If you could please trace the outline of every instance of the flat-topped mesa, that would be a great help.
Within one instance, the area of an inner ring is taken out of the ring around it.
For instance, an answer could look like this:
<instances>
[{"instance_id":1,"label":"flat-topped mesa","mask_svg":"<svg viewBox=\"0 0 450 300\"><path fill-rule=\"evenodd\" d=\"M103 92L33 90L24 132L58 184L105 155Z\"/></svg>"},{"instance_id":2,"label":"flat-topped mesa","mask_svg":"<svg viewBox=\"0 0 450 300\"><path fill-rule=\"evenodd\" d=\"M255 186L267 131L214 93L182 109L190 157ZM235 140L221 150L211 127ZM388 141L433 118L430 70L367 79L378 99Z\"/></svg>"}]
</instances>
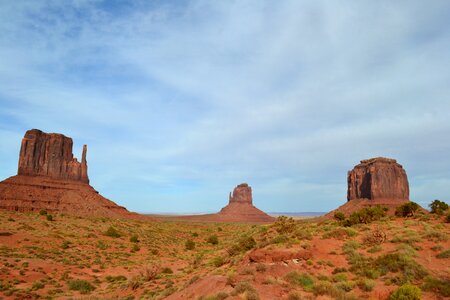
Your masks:
<instances>
[{"instance_id":1,"label":"flat-topped mesa","mask_svg":"<svg viewBox=\"0 0 450 300\"><path fill-rule=\"evenodd\" d=\"M45 176L57 179L70 180L89 183L87 171L87 162L86 160L87 146L83 146L82 160L80 163L72 154L73 143L72 139L61 134L53 133L48 134L37 129L27 130L22 141L19 160L18 171L18 175L35 176Z\"/></svg>"},{"instance_id":2,"label":"flat-topped mesa","mask_svg":"<svg viewBox=\"0 0 450 300\"><path fill-rule=\"evenodd\" d=\"M409 186L406 173L402 166L398 164L396 160L382 157L372 158L373 159L362 160L360 164L356 165L352 170L348 172L348 184L347 199L348 201L356 199L367 199L371 200L382 199L409 200Z\"/></svg>"},{"instance_id":3,"label":"flat-topped mesa","mask_svg":"<svg viewBox=\"0 0 450 300\"><path fill-rule=\"evenodd\" d=\"M241 183L243 184L239 184L236 188L235 187L232 193L230 191L229 198L229 203L246 203L252 205L252 190L250 186L246 183Z\"/></svg>"}]
</instances>

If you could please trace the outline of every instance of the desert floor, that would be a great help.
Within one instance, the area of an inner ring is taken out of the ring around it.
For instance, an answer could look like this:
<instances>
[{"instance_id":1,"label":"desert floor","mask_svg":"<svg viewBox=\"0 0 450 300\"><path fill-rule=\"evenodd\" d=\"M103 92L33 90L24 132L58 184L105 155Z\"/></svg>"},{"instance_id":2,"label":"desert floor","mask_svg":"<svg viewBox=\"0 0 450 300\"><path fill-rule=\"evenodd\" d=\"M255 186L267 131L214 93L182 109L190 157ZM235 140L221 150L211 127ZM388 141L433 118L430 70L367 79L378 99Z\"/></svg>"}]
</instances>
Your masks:
<instances>
[{"instance_id":1,"label":"desert floor","mask_svg":"<svg viewBox=\"0 0 450 300\"><path fill-rule=\"evenodd\" d=\"M325 221L280 219L274 224L257 225L247 224L168 221L137 221L101 218L83 218L64 215L47 216L45 212L37 213L0 212L0 299L248 299L389 299L391 293L407 282L421 288L422 299L444 299L450 297L450 224L445 222L445 217L422 213L413 218L386 217L371 223L344 227L334 220Z\"/></svg>"}]
</instances>

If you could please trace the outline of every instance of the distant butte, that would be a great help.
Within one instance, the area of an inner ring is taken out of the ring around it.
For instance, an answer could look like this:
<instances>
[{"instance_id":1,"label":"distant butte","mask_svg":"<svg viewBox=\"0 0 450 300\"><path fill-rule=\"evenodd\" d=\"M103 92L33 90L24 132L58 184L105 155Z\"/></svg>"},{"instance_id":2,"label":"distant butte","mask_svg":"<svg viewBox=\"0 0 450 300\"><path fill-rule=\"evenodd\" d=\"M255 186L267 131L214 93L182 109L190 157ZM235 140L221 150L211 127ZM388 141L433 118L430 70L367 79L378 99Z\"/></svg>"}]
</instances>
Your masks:
<instances>
[{"instance_id":1,"label":"distant butte","mask_svg":"<svg viewBox=\"0 0 450 300\"><path fill-rule=\"evenodd\" d=\"M246 183L242 183L237 186L229 196L229 204L221 209L217 216L221 221L248 222L270 222L274 221L274 218L268 215L254 206L253 205L252 190L250 186Z\"/></svg>"},{"instance_id":2,"label":"distant butte","mask_svg":"<svg viewBox=\"0 0 450 300\"><path fill-rule=\"evenodd\" d=\"M72 152L73 142L71 138L57 133L45 133L37 129L33 129L26 132L21 145L17 175L0 182L0 209L12 211L29 212L44 210L50 213L63 213L82 216L97 216L117 218L142 218L143 216L133 213L100 195L89 183L87 162L86 157L88 148L84 144L81 163L74 157Z\"/></svg>"}]
</instances>

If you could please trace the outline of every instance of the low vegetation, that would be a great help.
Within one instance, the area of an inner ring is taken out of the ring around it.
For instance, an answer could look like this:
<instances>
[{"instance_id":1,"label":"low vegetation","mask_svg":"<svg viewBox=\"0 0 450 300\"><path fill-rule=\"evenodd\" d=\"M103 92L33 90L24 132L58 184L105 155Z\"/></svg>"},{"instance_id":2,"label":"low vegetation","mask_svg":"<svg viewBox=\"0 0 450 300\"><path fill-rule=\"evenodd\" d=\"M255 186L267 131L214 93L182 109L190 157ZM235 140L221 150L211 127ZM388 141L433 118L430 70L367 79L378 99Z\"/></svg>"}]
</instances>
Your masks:
<instances>
[{"instance_id":1,"label":"low vegetation","mask_svg":"<svg viewBox=\"0 0 450 300\"><path fill-rule=\"evenodd\" d=\"M195 295L195 299L210 300L235 297L242 299L278 298L287 299L314 299L320 296L333 299L368 299L380 296L384 299L442 299L450 297L450 283L446 275L450 254L450 224L445 222L449 209L435 199L430 205L431 215L419 209L410 214L411 205L399 208L397 216L388 216L384 207L366 208L347 215L337 212L332 220L311 221L280 217L271 225L208 223L155 222L72 217L52 214L53 221L47 221L48 212L23 214L10 212L0 212L0 262L0 298L10 299L79 299L85 297L94 299L113 298L120 294L120 299L163 299L172 294L176 297ZM204 286L217 287L206 294L201 293Z\"/></svg>"}]
</instances>

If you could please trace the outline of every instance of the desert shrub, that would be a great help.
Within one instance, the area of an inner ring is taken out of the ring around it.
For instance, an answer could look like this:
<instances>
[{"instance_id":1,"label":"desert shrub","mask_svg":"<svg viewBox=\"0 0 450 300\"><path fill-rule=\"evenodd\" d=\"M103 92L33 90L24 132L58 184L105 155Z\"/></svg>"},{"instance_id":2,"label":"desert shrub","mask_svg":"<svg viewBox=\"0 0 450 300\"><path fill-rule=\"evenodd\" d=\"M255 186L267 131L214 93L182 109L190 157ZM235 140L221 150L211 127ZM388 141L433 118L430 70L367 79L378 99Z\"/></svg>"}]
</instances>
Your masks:
<instances>
[{"instance_id":1,"label":"desert shrub","mask_svg":"<svg viewBox=\"0 0 450 300\"><path fill-rule=\"evenodd\" d=\"M32 286L32 290L37 290L41 289L45 287L45 284L44 283L40 281L35 281L37 282L34 282Z\"/></svg>"},{"instance_id":2,"label":"desert shrub","mask_svg":"<svg viewBox=\"0 0 450 300\"><path fill-rule=\"evenodd\" d=\"M110 283L119 282L123 282L127 280L127 277L123 276L124 275L112 276L109 275L105 277L105 280Z\"/></svg>"},{"instance_id":3,"label":"desert shrub","mask_svg":"<svg viewBox=\"0 0 450 300\"><path fill-rule=\"evenodd\" d=\"M332 274L336 274L340 273L347 272L347 269L343 267L336 267L332 272Z\"/></svg>"},{"instance_id":4,"label":"desert shrub","mask_svg":"<svg viewBox=\"0 0 450 300\"><path fill-rule=\"evenodd\" d=\"M355 299L355 297L353 297L347 294L344 291L337 288L331 283L327 281L319 281L314 285L312 290L315 296L322 295L327 295L331 297L332 299L345 300Z\"/></svg>"},{"instance_id":5,"label":"desert shrub","mask_svg":"<svg viewBox=\"0 0 450 300\"><path fill-rule=\"evenodd\" d=\"M345 242L342 247L343 252L347 254L357 249L361 246L360 243L354 240L350 240L346 242Z\"/></svg>"},{"instance_id":6,"label":"desert shrub","mask_svg":"<svg viewBox=\"0 0 450 300\"><path fill-rule=\"evenodd\" d=\"M207 242L213 245L217 245L219 242L217 235L212 235L208 237Z\"/></svg>"},{"instance_id":7,"label":"desert shrub","mask_svg":"<svg viewBox=\"0 0 450 300\"><path fill-rule=\"evenodd\" d=\"M298 292L292 291L294 292L290 292L288 296L288 300L300 300L304 299Z\"/></svg>"},{"instance_id":8,"label":"desert shrub","mask_svg":"<svg viewBox=\"0 0 450 300\"><path fill-rule=\"evenodd\" d=\"M448 214L445 219L446 224L447 223L450 223L450 214Z\"/></svg>"},{"instance_id":9,"label":"desert shrub","mask_svg":"<svg viewBox=\"0 0 450 300\"><path fill-rule=\"evenodd\" d=\"M258 300L259 298L259 296L256 290L249 282L245 281L241 282L239 282L235 287L231 294L234 296L244 294L247 300Z\"/></svg>"},{"instance_id":10,"label":"desert shrub","mask_svg":"<svg viewBox=\"0 0 450 300\"><path fill-rule=\"evenodd\" d=\"M294 236L299 239L302 240L312 240L313 238L313 233L311 229L307 228L299 228L294 232Z\"/></svg>"},{"instance_id":11,"label":"desert shrub","mask_svg":"<svg viewBox=\"0 0 450 300\"><path fill-rule=\"evenodd\" d=\"M383 275L389 272L399 272L402 274L404 282L414 279L420 279L427 275L427 271L423 267L408 256L396 253L389 254L383 255L375 259L374 264Z\"/></svg>"},{"instance_id":12,"label":"desert shrub","mask_svg":"<svg viewBox=\"0 0 450 300\"><path fill-rule=\"evenodd\" d=\"M343 281L336 284L336 288L337 288L343 291L348 292L352 290L354 288L355 284L354 282L350 281Z\"/></svg>"},{"instance_id":13,"label":"desert shrub","mask_svg":"<svg viewBox=\"0 0 450 300\"><path fill-rule=\"evenodd\" d=\"M130 242L134 243L138 243L139 241L138 235L132 235L130 238Z\"/></svg>"},{"instance_id":14,"label":"desert shrub","mask_svg":"<svg viewBox=\"0 0 450 300\"><path fill-rule=\"evenodd\" d=\"M212 265L216 267L219 267L225 264L225 261L223 257L221 256L218 256L214 257L211 261Z\"/></svg>"},{"instance_id":15,"label":"desert shrub","mask_svg":"<svg viewBox=\"0 0 450 300\"><path fill-rule=\"evenodd\" d=\"M164 267L161 271L161 273L166 274L173 274L173 270L172 269L168 267Z\"/></svg>"},{"instance_id":16,"label":"desert shrub","mask_svg":"<svg viewBox=\"0 0 450 300\"><path fill-rule=\"evenodd\" d=\"M377 226L369 233L365 236L363 238L363 243L370 246L377 245L381 244L385 242L387 237L385 231L381 228Z\"/></svg>"},{"instance_id":17,"label":"desert shrub","mask_svg":"<svg viewBox=\"0 0 450 300\"><path fill-rule=\"evenodd\" d=\"M439 258L443 259L444 258L450 258L450 249L447 250L442 252L437 255L436 257Z\"/></svg>"},{"instance_id":18,"label":"desert shrub","mask_svg":"<svg viewBox=\"0 0 450 300\"><path fill-rule=\"evenodd\" d=\"M105 250L109 247L108 246L104 241L100 240L99 242L98 240L96 247L101 250Z\"/></svg>"},{"instance_id":19,"label":"desert shrub","mask_svg":"<svg viewBox=\"0 0 450 300\"><path fill-rule=\"evenodd\" d=\"M372 253L374 253L382 251L383 249L380 245L376 245L372 247L367 250L367 252Z\"/></svg>"},{"instance_id":20,"label":"desert shrub","mask_svg":"<svg viewBox=\"0 0 450 300\"><path fill-rule=\"evenodd\" d=\"M444 202L437 199L435 200L429 204L429 208L430 207L432 213L439 214L443 214L447 209L448 211L449 206L448 204Z\"/></svg>"},{"instance_id":21,"label":"desert shrub","mask_svg":"<svg viewBox=\"0 0 450 300\"><path fill-rule=\"evenodd\" d=\"M357 231L351 228L343 227L338 227L326 233L323 236L324 239L334 238L337 239L342 240L347 238L356 236L358 233Z\"/></svg>"},{"instance_id":22,"label":"desert shrub","mask_svg":"<svg viewBox=\"0 0 450 300\"><path fill-rule=\"evenodd\" d=\"M82 280L78 279L76 280L72 280L68 282L69 288L70 290L74 290L78 291L82 294L86 294L94 290L95 290L95 288L92 284L85 280Z\"/></svg>"},{"instance_id":23,"label":"desert shrub","mask_svg":"<svg viewBox=\"0 0 450 300\"><path fill-rule=\"evenodd\" d=\"M117 238L121 237L121 235L114 227L110 226L105 232L104 234L107 236L115 238Z\"/></svg>"},{"instance_id":24,"label":"desert shrub","mask_svg":"<svg viewBox=\"0 0 450 300\"><path fill-rule=\"evenodd\" d=\"M344 221L345 219L345 214L342 212L338 211L334 213L334 219L338 221Z\"/></svg>"},{"instance_id":25,"label":"desert shrub","mask_svg":"<svg viewBox=\"0 0 450 300\"><path fill-rule=\"evenodd\" d=\"M446 279L439 279L428 276L427 276L423 285L422 284L422 289L426 291L431 291L445 297L450 297L450 280Z\"/></svg>"},{"instance_id":26,"label":"desert shrub","mask_svg":"<svg viewBox=\"0 0 450 300\"><path fill-rule=\"evenodd\" d=\"M396 208L395 215L401 217L413 217L417 211L418 211L420 206L416 203L411 201L401 205Z\"/></svg>"},{"instance_id":27,"label":"desert shrub","mask_svg":"<svg viewBox=\"0 0 450 300\"><path fill-rule=\"evenodd\" d=\"M266 271L267 269L266 265L261 263L258 263L256 266L256 270L257 272L261 272L261 273Z\"/></svg>"},{"instance_id":28,"label":"desert shrub","mask_svg":"<svg viewBox=\"0 0 450 300\"><path fill-rule=\"evenodd\" d=\"M50 214L46 215L47 222L48 221L53 221L53 216Z\"/></svg>"},{"instance_id":29,"label":"desert shrub","mask_svg":"<svg viewBox=\"0 0 450 300\"><path fill-rule=\"evenodd\" d=\"M373 280L369 279L362 279L358 281L358 287L362 290L367 292L372 291L376 284L377 283Z\"/></svg>"},{"instance_id":30,"label":"desert shrub","mask_svg":"<svg viewBox=\"0 0 450 300\"><path fill-rule=\"evenodd\" d=\"M386 215L386 207L376 206L374 207L369 207L363 208L358 211L355 212L350 215L349 220L352 225L359 224L367 224L377 220L379 220Z\"/></svg>"},{"instance_id":31,"label":"desert shrub","mask_svg":"<svg viewBox=\"0 0 450 300\"><path fill-rule=\"evenodd\" d=\"M138 244L133 244L133 245L130 251L133 253L136 252L140 251L140 248Z\"/></svg>"},{"instance_id":32,"label":"desert shrub","mask_svg":"<svg viewBox=\"0 0 450 300\"><path fill-rule=\"evenodd\" d=\"M64 240L61 247L63 248L61 249L68 249L71 243L69 241L65 240L65 242Z\"/></svg>"},{"instance_id":33,"label":"desert shrub","mask_svg":"<svg viewBox=\"0 0 450 300\"><path fill-rule=\"evenodd\" d=\"M159 267L159 266L154 265L152 266L147 266L142 270L140 270L139 275L140 278L143 278L141 279L148 282L156 278L159 273L160 268Z\"/></svg>"},{"instance_id":34,"label":"desert shrub","mask_svg":"<svg viewBox=\"0 0 450 300\"><path fill-rule=\"evenodd\" d=\"M391 300L420 300L421 298L421 290L417 287L411 284L404 284L391 294L390 299Z\"/></svg>"},{"instance_id":35,"label":"desert shrub","mask_svg":"<svg viewBox=\"0 0 450 300\"><path fill-rule=\"evenodd\" d=\"M285 280L292 284L300 286L306 291L311 291L314 284L314 281L312 277L305 273L301 273L297 271L292 271L285 275Z\"/></svg>"},{"instance_id":36,"label":"desert shrub","mask_svg":"<svg viewBox=\"0 0 450 300\"><path fill-rule=\"evenodd\" d=\"M142 278L139 276L134 276L128 280L128 287L129 287L133 290L135 290L142 286L143 284Z\"/></svg>"},{"instance_id":37,"label":"desert shrub","mask_svg":"<svg viewBox=\"0 0 450 300\"><path fill-rule=\"evenodd\" d=\"M242 236L238 241L238 242L228 249L227 250L230 255L235 255L241 252L245 252L252 249L256 247L256 243L255 239L251 236Z\"/></svg>"},{"instance_id":38,"label":"desert shrub","mask_svg":"<svg viewBox=\"0 0 450 300\"><path fill-rule=\"evenodd\" d=\"M195 242L189 239L189 241L188 239L185 243L185 249L189 250L193 250L195 247Z\"/></svg>"},{"instance_id":39,"label":"desert shrub","mask_svg":"<svg viewBox=\"0 0 450 300\"><path fill-rule=\"evenodd\" d=\"M40 210L39 214L42 215L47 215L47 211L45 210Z\"/></svg>"},{"instance_id":40,"label":"desert shrub","mask_svg":"<svg viewBox=\"0 0 450 300\"><path fill-rule=\"evenodd\" d=\"M224 292L220 292L214 295L203 297L202 295L199 299L198 297L198 300L222 300L227 298L230 296L226 293Z\"/></svg>"},{"instance_id":41,"label":"desert shrub","mask_svg":"<svg viewBox=\"0 0 450 300\"><path fill-rule=\"evenodd\" d=\"M272 244L276 244L287 243L285 242L289 241L289 237L285 235L281 234L282 235L278 235L274 237L271 241Z\"/></svg>"},{"instance_id":42,"label":"desert shrub","mask_svg":"<svg viewBox=\"0 0 450 300\"><path fill-rule=\"evenodd\" d=\"M276 220L276 222L272 225L273 227L278 233L283 234L290 233L294 231L296 227L296 223L294 219L290 217L283 216L279 216Z\"/></svg>"}]
</instances>

